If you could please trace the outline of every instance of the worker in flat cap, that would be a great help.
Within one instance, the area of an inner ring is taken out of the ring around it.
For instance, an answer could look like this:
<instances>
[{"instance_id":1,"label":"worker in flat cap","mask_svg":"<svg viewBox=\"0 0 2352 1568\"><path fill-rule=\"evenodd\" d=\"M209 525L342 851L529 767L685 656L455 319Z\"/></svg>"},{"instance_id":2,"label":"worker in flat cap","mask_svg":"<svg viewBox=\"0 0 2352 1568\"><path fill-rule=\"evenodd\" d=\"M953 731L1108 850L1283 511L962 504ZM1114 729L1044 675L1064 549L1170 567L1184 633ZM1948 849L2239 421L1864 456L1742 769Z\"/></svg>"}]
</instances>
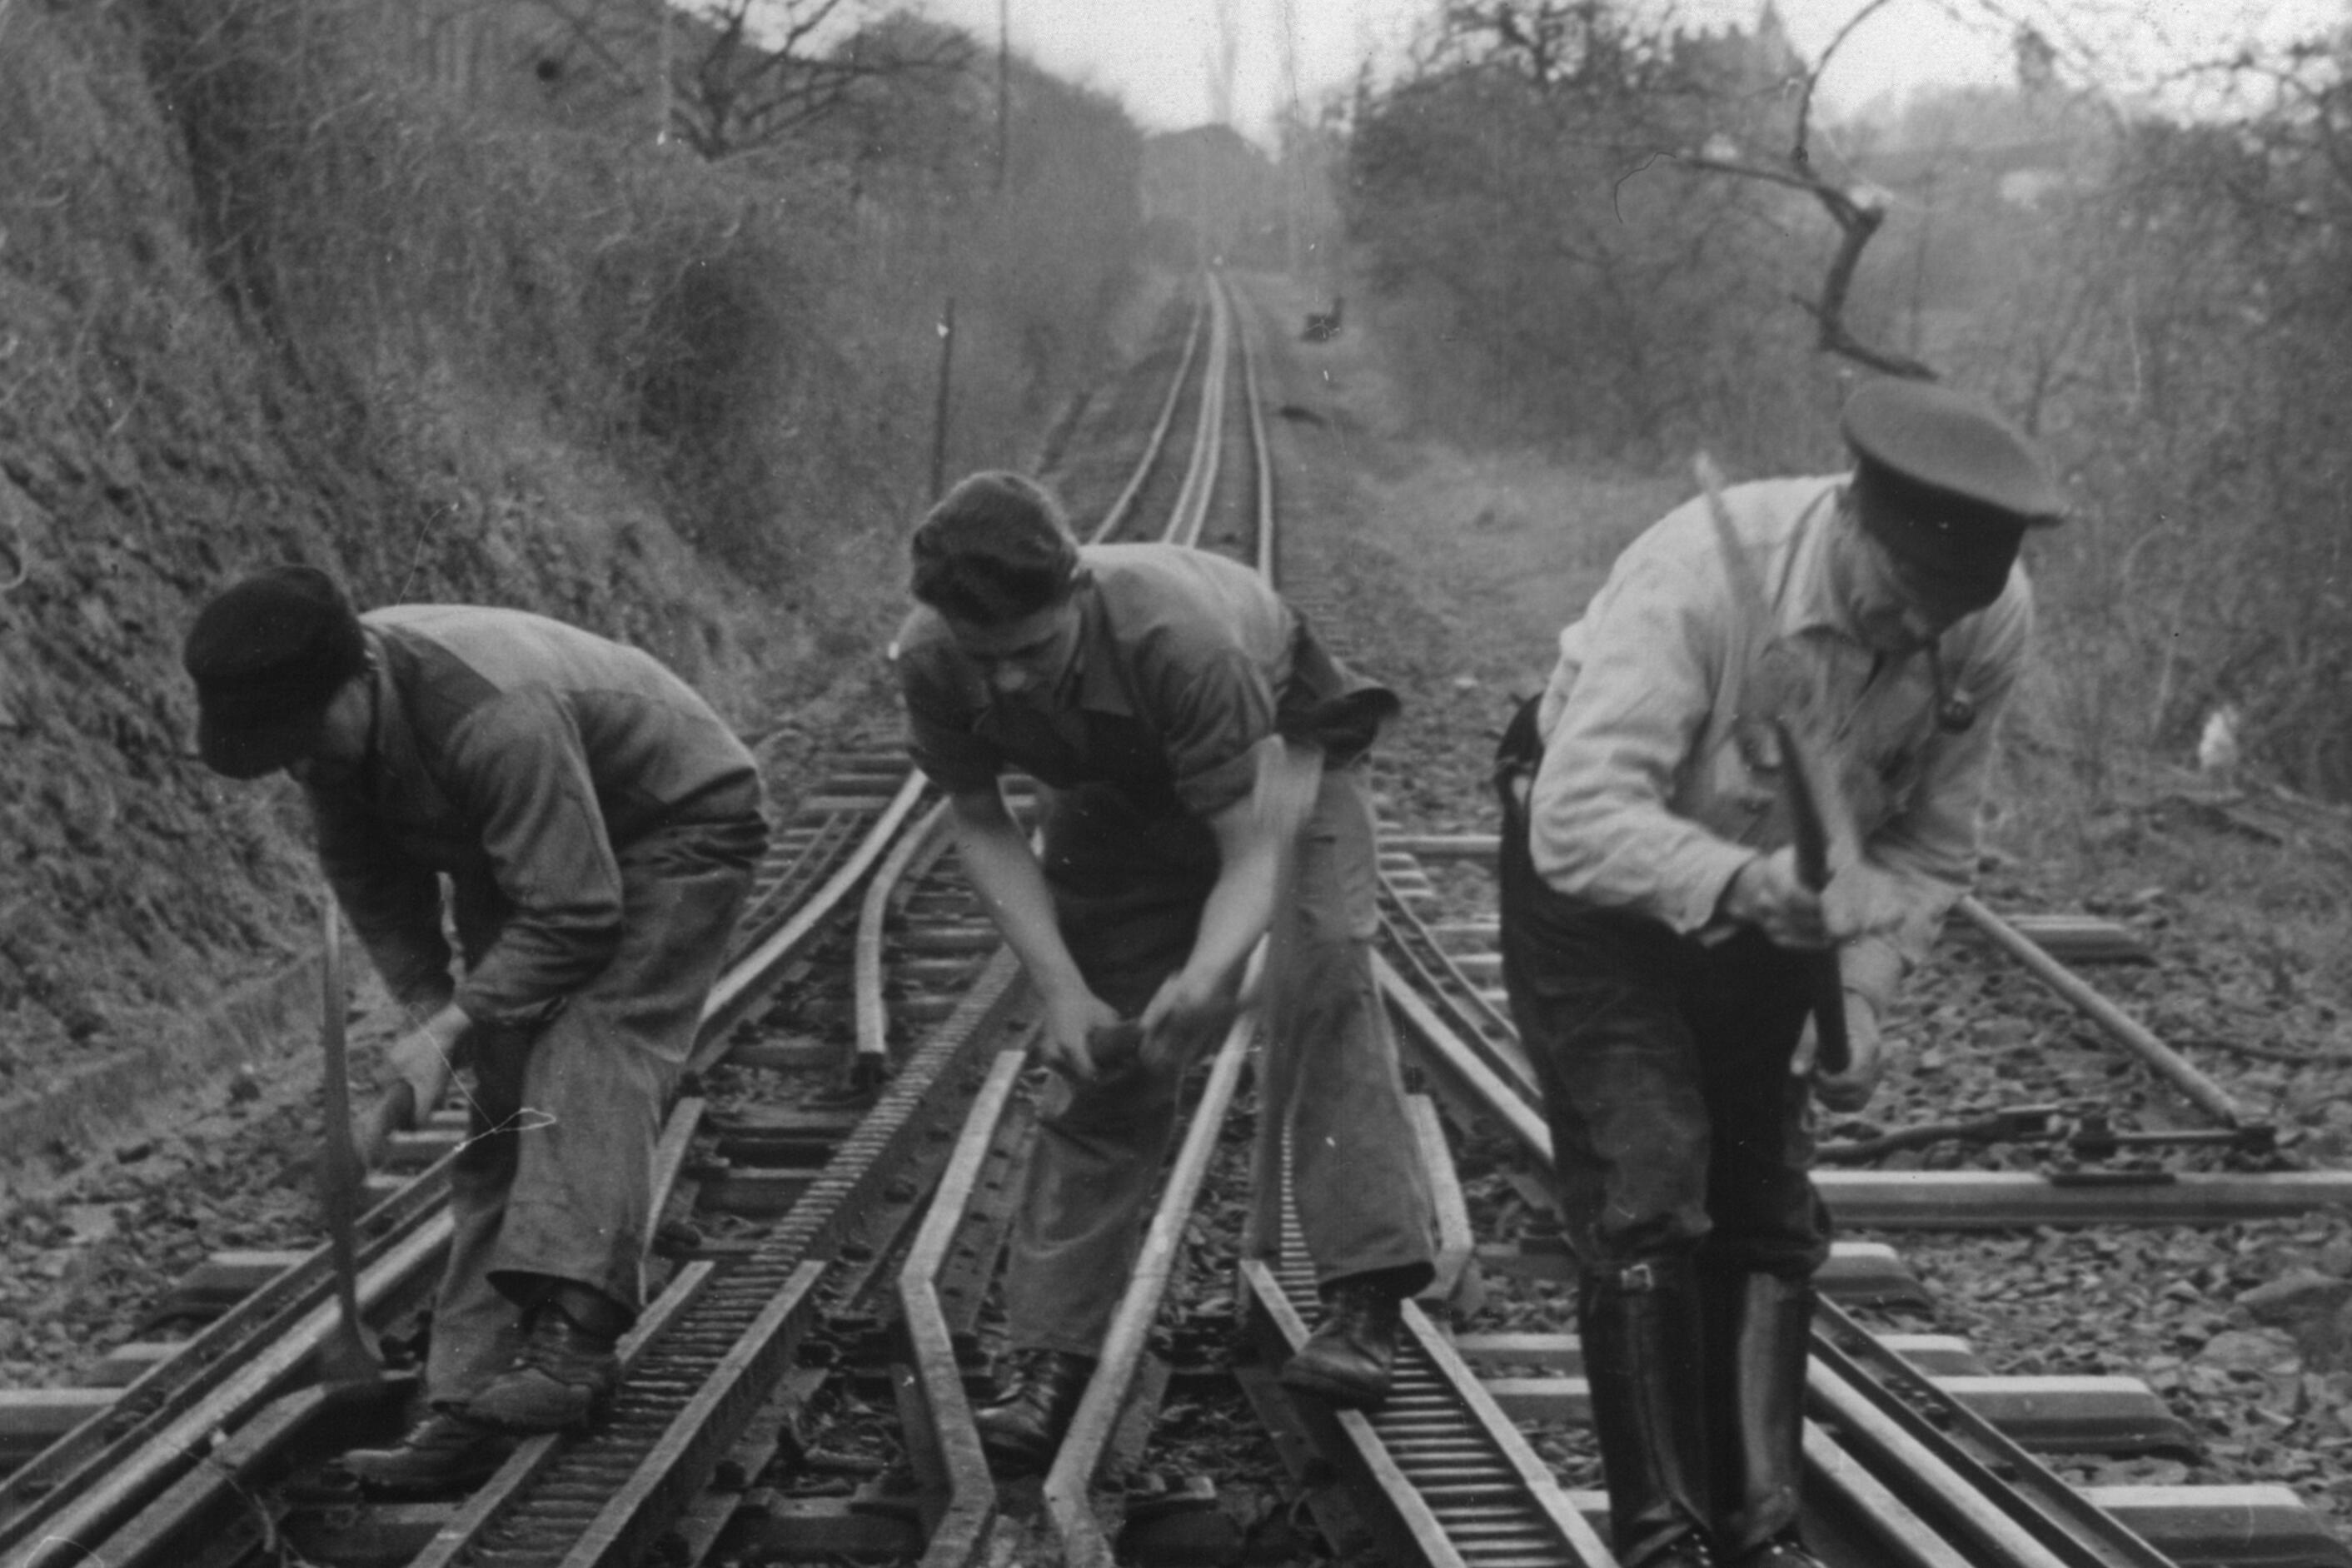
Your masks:
<instances>
[{"instance_id":1,"label":"worker in flat cap","mask_svg":"<svg viewBox=\"0 0 2352 1568\"><path fill-rule=\"evenodd\" d=\"M1342 667L1259 573L1216 554L1163 542L1080 546L1053 494L1024 476L990 471L958 484L921 521L911 540L913 610L893 647L914 759L949 797L961 862L1043 999L1039 1056L1055 1070L1020 1205L1004 1284L1013 1375L977 1417L989 1457L1008 1472L1045 1467L1074 1416L1136 1259L1142 1218L1173 1133L1185 1071L1224 1036L1252 948L1268 936L1267 1057L1258 1114L1286 1134L1297 1208L1326 1309L1318 1327L1279 1373L1289 1388L1346 1407L1377 1406L1389 1391L1402 1302L1433 1278L1433 1206L1369 958L1377 878L1364 758L1395 697ZM1034 851L1001 795L1001 776L1017 768L1044 786L1043 850ZM1116 1051L1125 1025L1140 1025L1140 1050Z\"/></svg>"},{"instance_id":2,"label":"worker in flat cap","mask_svg":"<svg viewBox=\"0 0 2352 1568\"><path fill-rule=\"evenodd\" d=\"M504 608L413 603L355 612L333 580L304 565L250 575L205 605L185 638L183 662L197 690L202 759L232 779L285 771L303 788L331 889L412 1027L389 1050L419 1114L435 1111L459 1071L472 1125L449 1176L454 1232L430 1326L421 1416L401 1443L345 1454L344 1465L372 1489L416 1493L461 1487L490 1473L521 1434L576 1428L591 1420L614 1390L616 1341L642 1307L642 1265L652 1221L653 1150L767 833L755 760L716 712L681 679L646 653L542 616ZM444 878L462 964L444 939Z\"/></svg>"},{"instance_id":3,"label":"worker in flat cap","mask_svg":"<svg viewBox=\"0 0 2352 1568\"><path fill-rule=\"evenodd\" d=\"M1843 413L1851 473L1717 486L1658 520L1625 549L1581 618L1562 632L1552 679L1510 724L1496 768L1505 821L1499 898L1505 977L1517 1030L1547 1101L1565 1231L1579 1261L1578 1313L1619 1559L1630 1568L1810 1568L1796 1514L1811 1276L1829 1252L1830 1223L1810 1183L1810 1096L1848 1111L1866 1102L1881 1068L1880 1019L1973 873L1993 737L2025 656L2033 612L2019 549L2029 530L2058 521L2064 499L2027 440L1981 400L1934 385L1887 379L1855 392ZM1804 800L1819 806L1827 844L1827 885L1806 874L1797 841ZM1815 1043L1840 1032L1845 1061L1816 1061Z\"/></svg>"}]
</instances>

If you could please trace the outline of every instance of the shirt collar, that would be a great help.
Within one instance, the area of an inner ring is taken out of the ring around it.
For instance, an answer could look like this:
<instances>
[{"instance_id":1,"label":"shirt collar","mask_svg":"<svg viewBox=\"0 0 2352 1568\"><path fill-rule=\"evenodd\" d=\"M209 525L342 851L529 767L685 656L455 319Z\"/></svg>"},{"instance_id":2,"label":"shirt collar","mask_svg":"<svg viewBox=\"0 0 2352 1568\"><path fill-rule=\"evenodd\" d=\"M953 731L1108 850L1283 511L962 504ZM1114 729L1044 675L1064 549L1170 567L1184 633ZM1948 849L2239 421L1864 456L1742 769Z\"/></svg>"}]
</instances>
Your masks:
<instances>
[{"instance_id":1,"label":"shirt collar","mask_svg":"<svg viewBox=\"0 0 2352 1568\"><path fill-rule=\"evenodd\" d=\"M1781 589L1777 597L1777 632L1790 639L1809 632L1827 632L1854 642L1860 640L1845 601L1837 594L1833 563L1833 545L1849 486L1843 482L1826 489L1808 506L1790 544Z\"/></svg>"}]
</instances>

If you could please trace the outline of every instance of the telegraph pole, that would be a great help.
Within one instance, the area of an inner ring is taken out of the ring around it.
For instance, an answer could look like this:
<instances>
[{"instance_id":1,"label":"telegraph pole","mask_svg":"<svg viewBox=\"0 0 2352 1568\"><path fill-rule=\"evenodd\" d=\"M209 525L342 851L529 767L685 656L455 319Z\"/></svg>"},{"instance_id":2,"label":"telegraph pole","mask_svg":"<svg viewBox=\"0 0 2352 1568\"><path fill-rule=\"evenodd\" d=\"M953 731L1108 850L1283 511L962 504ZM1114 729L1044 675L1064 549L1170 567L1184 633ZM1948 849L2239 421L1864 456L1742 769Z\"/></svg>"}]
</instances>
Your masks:
<instances>
[{"instance_id":1,"label":"telegraph pole","mask_svg":"<svg viewBox=\"0 0 2352 1568\"><path fill-rule=\"evenodd\" d=\"M1009 0L999 0L1000 45L997 91L997 109L995 180L995 191L1001 195L1007 184L1009 159Z\"/></svg>"},{"instance_id":2,"label":"telegraph pole","mask_svg":"<svg viewBox=\"0 0 2352 1568\"><path fill-rule=\"evenodd\" d=\"M668 141L671 109L673 51L668 0L652 0L656 47L656 65L655 141L657 146Z\"/></svg>"}]
</instances>

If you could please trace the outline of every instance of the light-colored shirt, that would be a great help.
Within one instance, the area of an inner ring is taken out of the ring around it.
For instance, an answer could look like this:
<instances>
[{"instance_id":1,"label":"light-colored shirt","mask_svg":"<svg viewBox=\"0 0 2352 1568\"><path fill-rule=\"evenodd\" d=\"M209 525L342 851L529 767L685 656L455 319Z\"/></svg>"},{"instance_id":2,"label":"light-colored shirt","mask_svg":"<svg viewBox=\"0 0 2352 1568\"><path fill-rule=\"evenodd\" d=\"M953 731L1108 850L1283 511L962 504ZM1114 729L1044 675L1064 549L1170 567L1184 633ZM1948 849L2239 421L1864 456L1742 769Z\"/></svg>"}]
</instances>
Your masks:
<instances>
[{"instance_id":1,"label":"light-colored shirt","mask_svg":"<svg viewBox=\"0 0 2352 1568\"><path fill-rule=\"evenodd\" d=\"M1949 905L1973 883L1981 805L2000 719L2019 675L2033 619L2029 582L2016 567L1996 601L1947 629L1938 643L1948 686L1975 703L1976 722L1958 733L1937 727L1938 691L1927 653L1875 653L1858 635L1832 577L1832 531L1855 526L1840 512L1845 476L1766 480L1723 492L1733 531L1763 591L1763 616L1732 572L1704 497L1672 511L1627 547L1582 618L1560 632L1559 657L1538 713L1546 750L1529 798L1532 861L1550 886L1595 905L1637 910L1687 936L1713 925L1725 888L1747 860L1790 841L1776 758L1742 722L1790 713L1826 747L1866 860L1899 879L1905 918L1876 961L1852 965L1848 973L1892 978L1924 955Z\"/></svg>"}]
</instances>

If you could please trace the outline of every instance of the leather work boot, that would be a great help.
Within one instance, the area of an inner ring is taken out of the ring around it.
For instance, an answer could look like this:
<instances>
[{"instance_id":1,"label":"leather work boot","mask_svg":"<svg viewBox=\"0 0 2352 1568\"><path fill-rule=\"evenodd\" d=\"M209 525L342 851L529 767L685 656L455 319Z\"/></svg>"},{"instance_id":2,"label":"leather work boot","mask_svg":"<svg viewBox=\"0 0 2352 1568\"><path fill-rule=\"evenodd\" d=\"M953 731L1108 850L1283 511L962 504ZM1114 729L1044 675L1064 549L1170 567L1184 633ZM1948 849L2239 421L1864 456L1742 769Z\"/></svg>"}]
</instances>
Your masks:
<instances>
[{"instance_id":1,"label":"leather work boot","mask_svg":"<svg viewBox=\"0 0 2352 1568\"><path fill-rule=\"evenodd\" d=\"M1066 1434L1097 1365L1094 1359L1073 1353L1034 1349L1016 1354L1011 1374L998 1397L973 1413L984 1453L996 1468L1014 1475L1045 1469Z\"/></svg>"},{"instance_id":2,"label":"leather work boot","mask_svg":"<svg viewBox=\"0 0 2352 1568\"><path fill-rule=\"evenodd\" d=\"M1316 1396L1343 1408L1377 1409L1389 1394L1401 1315L1401 1298L1392 1290L1371 1281L1341 1281L1327 1288L1325 1317L1307 1341L1284 1364L1277 1379L1284 1387Z\"/></svg>"},{"instance_id":3,"label":"leather work boot","mask_svg":"<svg viewBox=\"0 0 2352 1568\"><path fill-rule=\"evenodd\" d=\"M494 1473L516 1447L513 1437L456 1412L436 1408L423 1416L394 1447L348 1450L340 1458L341 1466L370 1491L402 1493L433 1493L468 1490Z\"/></svg>"},{"instance_id":4,"label":"leather work boot","mask_svg":"<svg viewBox=\"0 0 2352 1568\"><path fill-rule=\"evenodd\" d=\"M1612 1550L1624 1568L1708 1568L1717 1562L1706 1523L1706 1435L1701 1422L1703 1340L1695 1270L1687 1259L1668 1258L1587 1271L1579 1285L1578 1317L1592 1411L1610 1508Z\"/></svg>"},{"instance_id":5,"label":"leather work boot","mask_svg":"<svg viewBox=\"0 0 2352 1568\"><path fill-rule=\"evenodd\" d=\"M1820 1568L1819 1560L1805 1548L1798 1525L1803 1402L1813 1298L1808 1281L1757 1272L1708 1270L1706 1275L1709 1349L1707 1374L1710 1429L1717 1436L1713 1482L1716 1538L1735 1568Z\"/></svg>"},{"instance_id":6,"label":"leather work boot","mask_svg":"<svg viewBox=\"0 0 2352 1568\"><path fill-rule=\"evenodd\" d=\"M580 1429L602 1414L617 1383L616 1334L597 1333L581 1326L562 1305L551 1300L532 1310L524 1327L522 1344L512 1364L467 1404L470 1417L512 1434L536 1434Z\"/></svg>"}]
</instances>

